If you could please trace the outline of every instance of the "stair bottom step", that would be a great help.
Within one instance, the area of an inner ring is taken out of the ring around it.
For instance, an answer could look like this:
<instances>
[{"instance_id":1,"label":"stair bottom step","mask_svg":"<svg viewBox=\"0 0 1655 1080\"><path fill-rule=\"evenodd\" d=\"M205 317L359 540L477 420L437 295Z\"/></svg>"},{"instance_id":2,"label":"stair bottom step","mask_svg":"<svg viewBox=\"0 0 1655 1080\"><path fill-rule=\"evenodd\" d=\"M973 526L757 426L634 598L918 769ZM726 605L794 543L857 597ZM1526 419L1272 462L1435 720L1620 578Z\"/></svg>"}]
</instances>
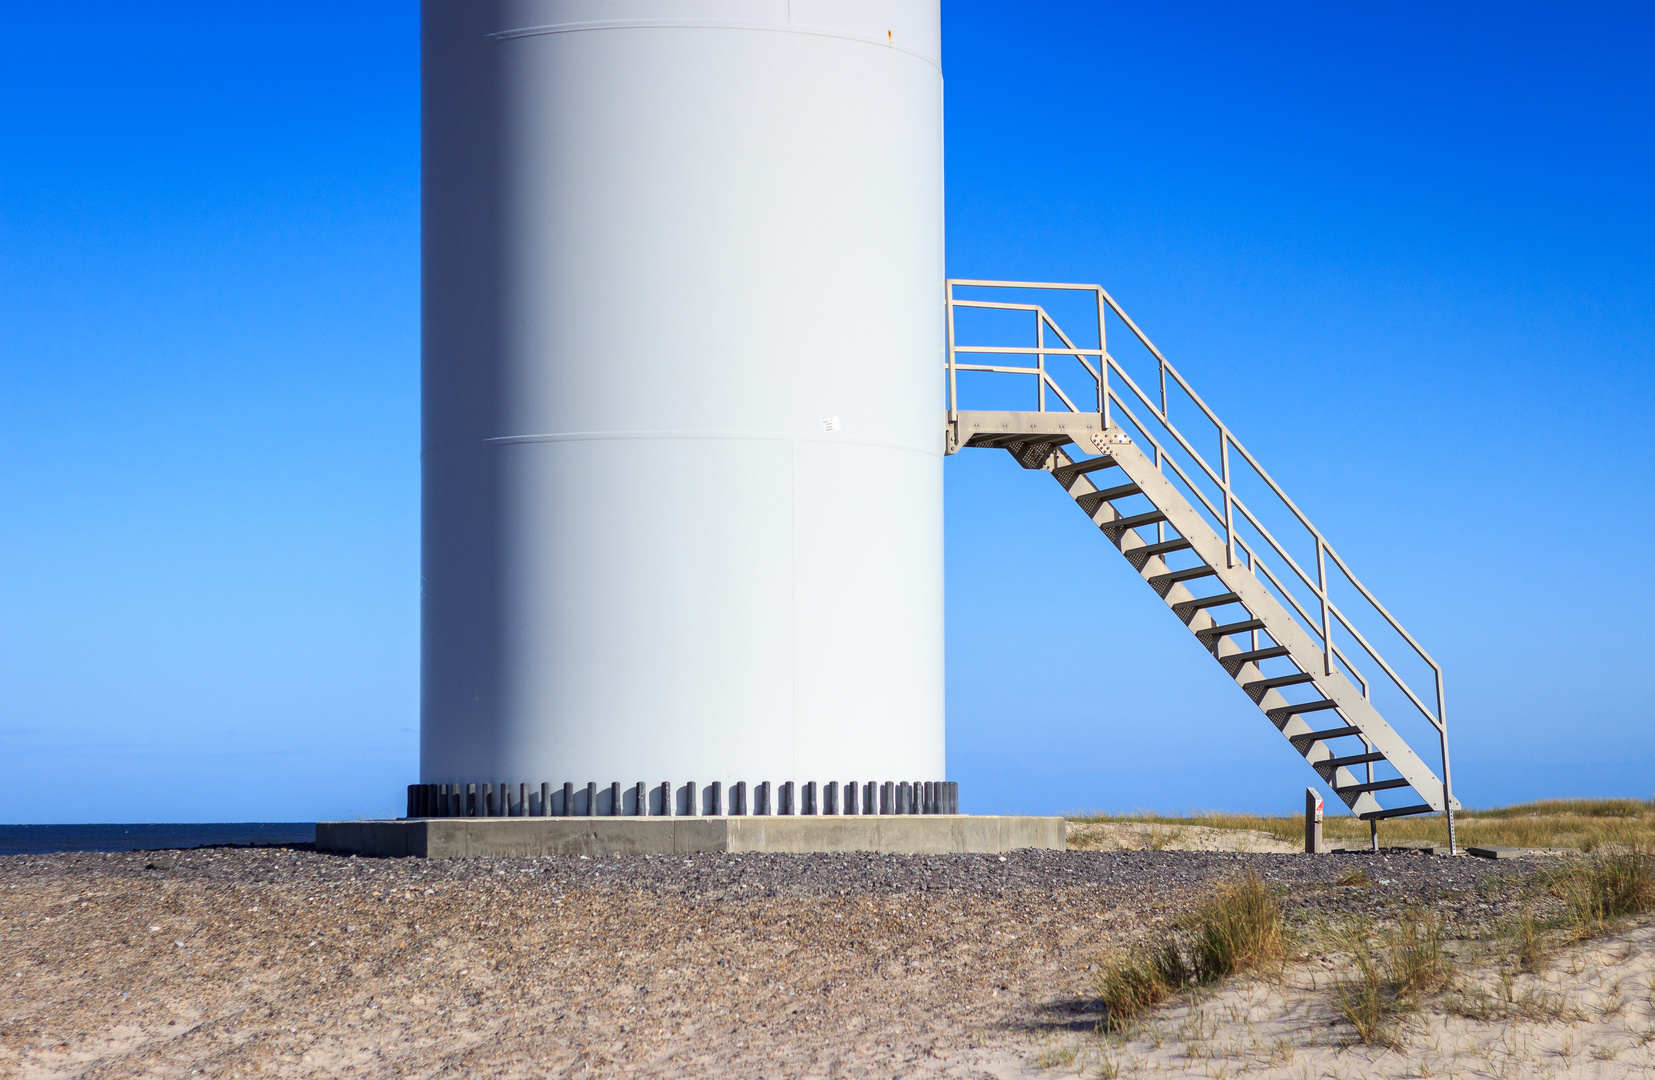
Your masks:
<instances>
[{"instance_id":1,"label":"stair bottom step","mask_svg":"<svg viewBox=\"0 0 1655 1080\"><path fill-rule=\"evenodd\" d=\"M1436 813L1435 808L1427 804L1416 804L1418 805L1373 811L1359 815L1361 820L1370 821L1381 820L1394 817Z\"/></svg>"}]
</instances>

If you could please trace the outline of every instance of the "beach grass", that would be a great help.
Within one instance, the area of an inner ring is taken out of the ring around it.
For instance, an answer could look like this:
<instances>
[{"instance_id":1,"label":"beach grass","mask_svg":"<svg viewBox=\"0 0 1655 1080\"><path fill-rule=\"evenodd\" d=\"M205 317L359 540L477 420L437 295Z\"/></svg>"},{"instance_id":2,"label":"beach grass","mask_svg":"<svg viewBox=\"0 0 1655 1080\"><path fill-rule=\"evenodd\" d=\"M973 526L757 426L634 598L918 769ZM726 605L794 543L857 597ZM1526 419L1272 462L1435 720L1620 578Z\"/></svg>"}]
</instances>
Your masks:
<instances>
[{"instance_id":1,"label":"beach grass","mask_svg":"<svg viewBox=\"0 0 1655 1080\"><path fill-rule=\"evenodd\" d=\"M1093 983L1098 997L1107 1009L1103 1027L1117 1031L1185 987L1213 985L1231 976L1277 964L1287 953L1287 939L1283 911L1266 883L1250 870L1244 877L1215 885L1192 911L1153 942L1105 959Z\"/></svg>"},{"instance_id":2,"label":"beach grass","mask_svg":"<svg viewBox=\"0 0 1655 1080\"><path fill-rule=\"evenodd\" d=\"M1655 856L1640 846L1625 850L1604 852L1591 859L1561 868L1550 875L1549 885L1557 897L1564 902L1568 923L1582 936L1600 935L1618 930L1625 918L1646 913L1655 907Z\"/></svg>"},{"instance_id":3,"label":"beach grass","mask_svg":"<svg viewBox=\"0 0 1655 1080\"><path fill-rule=\"evenodd\" d=\"M1572 799L1540 801L1490 809L1463 810L1455 815L1458 846L1478 846L1571 849L1591 853L1607 846L1613 849L1655 849L1655 801L1627 799ZM1288 843L1303 842L1303 815L1275 816L1198 810L1185 815L1121 814L1078 812L1064 815L1076 823L1144 823L1264 832ZM1414 841L1447 844L1447 819L1441 814L1387 820L1380 825L1381 844ZM1368 823L1346 815L1330 815L1324 818L1324 837L1330 841L1368 841Z\"/></svg>"},{"instance_id":4,"label":"beach grass","mask_svg":"<svg viewBox=\"0 0 1655 1080\"><path fill-rule=\"evenodd\" d=\"M1333 985L1335 1005L1363 1043L1395 1047L1402 1046L1400 1020L1419 1010L1425 997L1447 986L1453 977L1453 962L1445 950L1442 921L1433 914L1408 911L1394 924L1376 927L1368 918L1357 918L1339 930L1338 939L1354 960L1354 973Z\"/></svg>"}]
</instances>

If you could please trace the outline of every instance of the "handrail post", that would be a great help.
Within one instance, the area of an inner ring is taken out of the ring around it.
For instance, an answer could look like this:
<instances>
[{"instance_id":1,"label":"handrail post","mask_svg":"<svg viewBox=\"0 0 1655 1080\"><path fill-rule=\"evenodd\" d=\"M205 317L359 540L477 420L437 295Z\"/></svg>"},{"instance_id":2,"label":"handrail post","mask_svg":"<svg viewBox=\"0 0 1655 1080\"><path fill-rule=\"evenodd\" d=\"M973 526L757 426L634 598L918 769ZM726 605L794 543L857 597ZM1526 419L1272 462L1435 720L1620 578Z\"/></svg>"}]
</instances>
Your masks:
<instances>
[{"instance_id":1,"label":"handrail post","mask_svg":"<svg viewBox=\"0 0 1655 1080\"><path fill-rule=\"evenodd\" d=\"M1333 652L1333 643L1331 639L1331 625L1325 552L1326 546L1321 536L1317 533L1317 584L1321 618L1321 629L1324 645L1324 673L1330 675L1334 673Z\"/></svg>"},{"instance_id":2,"label":"handrail post","mask_svg":"<svg viewBox=\"0 0 1655 1080\"><path fill-rule=\"evenodd\" d=\"M953 445L958 439L958 418L955 315L952 281L945 284L947 392L948 446L947 451L952 454L957 447Z\"/></svg>"},{"instance_id":3,"label":"handrail post","mask_svg":"<svg viewBox=\"0 0 1655 1080\"><path fill-rule=\"evenodd\" d=\"M1435 677L1437 696L1438 725L1443 773L1443 799L1448 828L1449 855L1457 854L1456 826L1452 802L1451 785L1451 774L1448 743L1446 714L1441 671L1433 665Z\"/></svg>"},{"instance_id":4,"label":"handrail post","mask_svg":"<svg viewBox=\"0 0 1655 1080\"><path fill-rule=\"evenodd\" d=\"M1370 819L1370 851L1375 852L1379 851L1378 836L1378 819ZM1373 748L1373 742L1365 735L1361 735L1360 739L1365 754L1371 753ZM1373 780L1373 763L1369 761L1366 765L1366 779L1370 784Z\"/></svg>"},{"instance_id":5,"label":"handrail post","mask_svg":"<svg viewBox=\"0 0 1655 1080\"><path fill-rule=\"evenodd\" d=\"M1042 351L1037 351L1037 411L1042 412L1046 411L1045 405L1046 393L1046 370L1045 366L1046 354ZM1037 309L1035 313L1036 323L1036 350L1044 350L1044 334L1045 318L1043 310Z\"/></svg>"},{"instance_id":6,"label":"handrail post","mask_svg":"<svg viewBox=\"0 0 1655 1080\"><path fill-rule=\"evenodd\" d=\"M1154 445L1154 466L1157 472L1162 472L1164 464L1162 447L1157 441ZM1156 523L1156 543L1166 541L1166 523L1164 519Z\"/></svg>"},{"instance_id":7,"label":"handrail post","mask_svg":"<svg viewBox=\"0 0 1655 1080\"><path fill-rule=\"evenodd\" d=\"M1227 431L1220 429L1221 444L1220 465L1225 498L1224 511L1224 519L1226 550L1226 568L1235 567L1235 550L1233 516L1233 500L1229 464L1229 445L1230 441ZM1162 413L1165 420L1165 382L1163 373L1162 380Z\"/></svg>"},{"instance_id":8,"label":"handrail post","mask_svg":"<svg viewBox=\"0 0 1655 1080\"><path fill-rule=\"evenodd\" d=\"M1100 288L1094 295L1099 347L1099 409L1101 420L1101 431L1108 431L1111 422L1109 396L1109 360L1106 341L1106 312L1102 291Z\"/></svg>"},{"instance_id":9,"label":"handrail post","mask_svg":"<svg viewBox=\"0 0 1655 1080\"><path fill-rule=\"evenodd\" d=\"M1160 402L1160 419L1169 429L1173 427L1168 411L1168 406L1166 388L1166 372L1167 364L1164 357L1157 356L1158 362L1158 375Z\"/></svg>"}]
</instances>

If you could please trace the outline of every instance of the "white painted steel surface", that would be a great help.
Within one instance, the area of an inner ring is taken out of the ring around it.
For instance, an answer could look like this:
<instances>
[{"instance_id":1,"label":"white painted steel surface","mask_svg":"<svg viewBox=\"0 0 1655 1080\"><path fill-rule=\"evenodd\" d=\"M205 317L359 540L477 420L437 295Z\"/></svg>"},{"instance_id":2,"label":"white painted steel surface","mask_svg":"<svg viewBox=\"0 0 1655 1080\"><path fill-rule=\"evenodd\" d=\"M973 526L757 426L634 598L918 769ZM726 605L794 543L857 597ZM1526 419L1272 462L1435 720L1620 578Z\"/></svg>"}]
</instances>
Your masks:
<instances>
[{"instance_id":1,"label":"white painted steel surface","mask_svg":"<svg viewBox=\"0 0 1655 1080\"><path fill-rule=\"evenodd\" d=\"M945 357L940 39L937 1L711 0L704 2L427 0L424 12L424 510L421 777L426 782L577 776L605 782L845 780L943 776L942 409L935 374Z\"/></svg>"}]
</instances>

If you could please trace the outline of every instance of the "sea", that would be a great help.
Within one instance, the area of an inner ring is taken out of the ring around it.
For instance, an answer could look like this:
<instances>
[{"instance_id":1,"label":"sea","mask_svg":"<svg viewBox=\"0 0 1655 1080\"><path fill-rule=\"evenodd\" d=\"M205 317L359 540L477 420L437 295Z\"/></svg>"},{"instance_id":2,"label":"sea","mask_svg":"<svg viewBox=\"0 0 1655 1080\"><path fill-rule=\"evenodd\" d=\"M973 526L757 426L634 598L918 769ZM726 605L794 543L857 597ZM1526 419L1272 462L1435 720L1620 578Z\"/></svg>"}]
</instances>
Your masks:
<instances>
[{"instance_id":1,"label":"sea","mask_svg":"<svg viewBox=\"0 0 1655 1080\"><path fill-rule=\"evenodd\" d=\"M241 822L231 823L35 825L0 825L0 856L62 852L110 852L226 846L283 845L314 844L315 822Z\"/></svg>"}]
</instances>

